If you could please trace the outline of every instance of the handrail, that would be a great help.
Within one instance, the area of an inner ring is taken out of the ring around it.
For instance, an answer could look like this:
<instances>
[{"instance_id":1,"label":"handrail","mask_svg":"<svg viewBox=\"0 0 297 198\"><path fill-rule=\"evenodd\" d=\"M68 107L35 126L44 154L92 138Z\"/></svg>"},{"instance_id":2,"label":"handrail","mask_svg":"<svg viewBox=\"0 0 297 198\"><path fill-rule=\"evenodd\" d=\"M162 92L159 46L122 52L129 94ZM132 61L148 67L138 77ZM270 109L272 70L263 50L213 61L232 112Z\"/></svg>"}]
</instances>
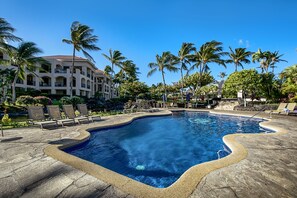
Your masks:
<instances>
[{"instance_id":1,"label":"handrail","mask_svg":"<svg viewBox=\"0 0 297 198\"><path fill-rule=\"evenodd\" d=\"M257 111L257 113L247 119L248 120L252 119L254 117L259 114L267 108L265 107L261 109L262 110Z\"/></svg>"}]
</instances>

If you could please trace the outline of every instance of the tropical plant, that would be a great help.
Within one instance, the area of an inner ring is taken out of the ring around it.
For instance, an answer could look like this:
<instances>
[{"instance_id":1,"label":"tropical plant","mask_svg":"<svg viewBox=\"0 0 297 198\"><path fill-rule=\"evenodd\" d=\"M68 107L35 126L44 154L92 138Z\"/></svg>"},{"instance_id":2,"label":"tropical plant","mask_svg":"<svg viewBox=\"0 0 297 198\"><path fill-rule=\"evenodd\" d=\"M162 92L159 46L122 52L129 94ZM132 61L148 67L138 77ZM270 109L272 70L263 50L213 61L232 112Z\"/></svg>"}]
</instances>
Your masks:
<instances>
[{"instance_id":1,"label":"tropical plant","mask_svg":"<svg viewBox=\"0 0 297 198\"><path fill-rule=\"evenodd\" d=\"M0 69L0 77L1 75L0 82L0 104L2 104L6 99L7 95L6 91L7 92L8 87L12 84L14 77L14 73L15 73L13 69L9 69L8 68L4 69Z\"/></svg>"},{"instance_id":2,"label":"tropical plant","mask_svg":"<svg viewBox=\"0 0 297 198\"><path fill-rule=\"evenodd\" d=\"M244 70L237 72L232 73L227 79L224 84L223 91L223 95L226 97L237 97L237 92L242 91L243 98L244 102L244 106L246 106L246 95L249 93L252 99L261 94L261 89L260 76L256 70L252 69L250 70Z\"/></svg>"},{"instance_id":3,"label":"tropical plant","mask_svg":"<svg viewBox=\"0 0 297 198\"><path fill-rule=\"evenodd\" d=\"M125 57L124 57L120 51L116 50L113 51L111 48L109 51L109 55L103 54L102 54L105 58L111 62L111 71L112 75L111 77L113 81L115 76L114 66L116 66L120 68L122 67L122 62L127 58ZM112 83L112 87L111 96L113 96L114 92L113 94L114 88L114 83Z\"/></svg>"},{"instance_id":4,"label":"tropical plant","mask_svg":"<svg viewBox=\"0 0 297 198\"><path fill-rule=\"evenodd\" d=\"M229 47L230 51L229 55L228 53L230 59L226 60L226 63L234 63L235 67L235 71L236 73L239 66L243 69L244 68L242 63L249 64L251 61L247 58L253 54L253 53L249 51L246 51L246 48L236 48L234 52L231 47Z\"/></svg>"},{"instance_id":5,"label":"tropical plant","mask_svg":"<svg viewBox=\"0 0 297 198\"><path fill-rule=\"evenodd\" d=\"M11 24L7 22L4 18L0 18L0 52L3 51L5 51L5 49L7 46L8 45L7 42L12 41L22 41L22 39L14 35L15 30L11 25Z\"/></svg>"},{"instance_id":6,"label":"tropical plant","mask_svg":"<svg viewBox=\"0 0 297 198\"><path fill-rule=\"evenodd\" d=\"M149 77L154 73L157 71L160 71L162 75L163 85L164 89L164 93L163 102L166 102L167 100L167 94L165 78L165 70L176 72L179 69L174 66L177 64L176 60L175 60L172 55L168 50L167 52L163 52L161 56L157 55L156 56L156 62L149 63L149 65L148 65L151 70L148 72L147 76Z\"/></svg>"},{"instance_id":7,"label":"tropical plant","mask_svg":"<svg viewBox=\"0 0 297 198\"><path fill-rule=\"evenodd\" d=\"M280 73L280 77L282 80L283 81L281 89L282 93L287 95L290 98L297 96L297 64L289 67L288 67L285 69Z\"/></svg>"},{"instance_id":8,"label":"tropical plant","mask_svg":"<svg viewBox=\"0 0 297 198\"><path fill-rule=\"evenodd\" d=\"M110 77L112 76L112 69L108 64L106 67L105 65L104 72L105 74Z\"/></svg>"},{"instance_id":9,"label":"tropical plant","mask_svg":"<svg viewBox=\"0 0 297 198\"><path fill-rule=\"evenodd\" d=\"M109 51L109 55L105 54L102 54L105 58L111 62L111 71L113 75L113 78L115 74L114 67L115 66L116 66L120 68L122 67L122 62L127 58L125 57L124 57L120 51L116 50L113 51L111 48Z\"/></svg>"},{"instance_id":10,"label":"tropical plant","mask_svg":"<svg viewBox=\"0 0 297 198\"><path fill-rule=\"evenodd\" d=\"M45 96L37 96L35 97L34 98L34 99L37 104L41 104L42 106L51 105L52 104L52 100L49 98Z\"/></svg>"},{"instance_id":11,"label":"tropical plant","mask_svg":"<svg viewBox=\"0 0 297 198\"><path fill-rule=\"evenodd\" d=\"M89 60L93 62L95 62L91 55L86 50L97 51L101 49L94 44L97 42L98 38L96 35L93 35L93 30L89 26L85 25L82 24L77 21L76 21L72 23L70 30L70 34L71 38L69 39L63 39L62 41L73 46L72 66L70 70L71 74L70 85L70 96L74 95L73 94L73 77L76 53L77 50L78 52L82 51L85 57Z\"/></svg>"},{"instance_id":12,"label":"tropical plant","mask_svg":"<svg viewBox=\"0 0 297 198\"><path fill-rule=\"evenodd\" d=\"M26 70L37 76L35 72L36 67L40 64L45 64L48 62L41 57L37 57L39 53L42 53L42 50L37 47L35 43L31 42L21 42L18 47L14 47L10 46L5 48L5 50L8 55L10 59L6 62L7 65L11 65L13 68L15 72L14 77L14 79L12 83L12 101L14 102L16 98L15 87L16 82L18 78L24 80L26 74Z\"/></svg>"},{"instance_id":13,"label":"tropical plant","mask_svg":"<svg viewBox=\"0 0 297 198\"><path fill-rule=\"evenodd\" d=\"M203 85L201 87L209 84L213 82L214 82L214 78L210 73L210 72L203 73L202 76L197 72L193 74L185 77L184 80L184 86L190 88L194 94L196 88L199 84Z\"/></svg>"},{"instance_id":14,"label":"tropical plant","mask_svg":"<svg viewBox=\"0 0 297 198\"><path fill-rule=\"evenodd\" d=\"M149 95L149 88L145 83L137 81L131 82L127 81L122 84L121 85L119 89L119 93L121 97L125 97L125 99L128 95L131 99L135 100L137 96L141 95L139 94L145 95Z\"/></svg>"},{"instance_id":15,"label":"tropical plant","mask_svg":"<svg viewBox=\"0 0 297 198\"><path fill-rule=\"evenodd\" d=\"M34 98L32 96L28 95L22 95L24 96L19 96L16 101L16 104L21 106L25 106L34 105L36 102Z\"/></svg>"},{"instance_id":16,"label":"tropical plant","mask_svg":"<svg viewBox=\"0 0 297 198\"><path fill-rule=\"evenodd\" d=\"M274 52L266 51L262 52L261 49L257 49L259 50L253 54L252 57L252 61L255 62L259 62L260 64L260 66L259 66L263 74L264 72L268 73L270 67L272 69L272 73L274 73L274 68L277 66L274 64L281 62L287 62L286 60L280 59L283 55L279 55L278 53L280 52L276 51Z\"/></svg>"},{"instance_id":17,"label":"tropical plant","mask_svg":"<svg viewBox=\"0 0 297 198\"><path fill-rule=\"evenodd\" d=\"M192 55L191 53L194 52L195 48L193 43L182 43L182 45L178 53L177 59L179 64L180 64L180 69L179 67L181 74L181 99L183 103L183 95L184 83L183 78L184 80L183 70L188 71L188 69L187 65L191 64L190 63L190 59Z\"/></svg>"},{"instance_id":18,"label":"tropical plant","mask_svg":"<svg viewBox=\"0 0 297 198\"><path fill-rule=\"evenodd\" d=\"M228 54L227 52L223 52L222 42L214 41L207 42L200 46L199 51L196 50L194 54L191 59L195 64L190 68L190 70L194 69L196 67L199 71L200 77L202 77L202 74L208 71L209 69L209 64L212 63L216 63L225 67L226 69L225 60L222 59L222 56L224 56ZM198 89L198 86L202 87L201 78L198 80L200 81L197 85L196 89Z\"/></svg>"}]
</instances>

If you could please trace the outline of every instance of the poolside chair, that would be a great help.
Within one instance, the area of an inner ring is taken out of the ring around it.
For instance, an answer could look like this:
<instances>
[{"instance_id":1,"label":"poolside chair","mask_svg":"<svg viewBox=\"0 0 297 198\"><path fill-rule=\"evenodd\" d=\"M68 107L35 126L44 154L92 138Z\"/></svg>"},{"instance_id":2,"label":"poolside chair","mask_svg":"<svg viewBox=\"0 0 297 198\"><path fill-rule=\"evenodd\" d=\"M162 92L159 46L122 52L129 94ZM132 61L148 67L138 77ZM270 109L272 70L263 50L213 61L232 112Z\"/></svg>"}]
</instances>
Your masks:
<instances>
[{"instance_id":1,"label":"poolside chair","mask_svg":"<svg viewBox=\"0 0 297 198\"><path fill-rule=\"evenodd\" d=\"M295 114L294 110L296 106L296 103L288 103L287 107L285 108L284 109L281 113L280 111L280 114L287 115L291 114Z\"/></svg>"},{"instance_id":2,"label":"poolside chair","mask_svg":"<svg viewBox=\"0 0 297 198\"><path fill-rule=\"evenodd\" d=\"M57 121L51 120L46 120L43 110L43 107L41 106L28 106L28 114L29 116L28 123L35 125L40 125L40 126L42 130L44 125L55 124L56 126L58 125Z\"/></svg>"},{"instance_id":3,"label":"poolside chair","mask_svg":"<svg viewBox=\"0 0 297 198\"><path fill-rule=\"evenodd\" d=\"M78 118L75 114L75 112L72 105L63 105L63 110L65 114L68 117L66 118L73 119L79 123L80 125L82 121L86 121L90 122L89 121L88 117L84 116L78 116Z\"/></svg>"},{"instance_id":4,"label":"poolside chair","mask_svg":"<svg viewBox=\"0 0 297 198\"><path fill-rule=\"evenodd\" d=\"M75 124L75 120L73 119L62 119L61 113L58 105L48 105L47 107L49 115L51 119L56 121L62 125L63 127L64 125L64 123L71 123Z\"/></svg>"},{"instance_id":5,"label":"poolside chair","mask_svg":"<svg viewBox=\"0 0 297 198\"><path fill-rule=\"evenodd\" d=\"M282 112L283 112L287 105L287 103L280 103L277 109L278 110L265 110L265 113L271 113L278 114Z\"/></svg>"},{"instance_id":6,"label":"poolside chair","mask_svg":"<svg viewBox=\"0 0 297 198\"><path fill-rule=\"evenodd\" d=\"M84 116L89 117L87 118L93 122L95 121L93 120L101 120L101 117L98 115L90 115L88 111L87 106L86 104L78 104L77 106L79 113L80 111L81 116Z\"/></svg>"}]
</instances>

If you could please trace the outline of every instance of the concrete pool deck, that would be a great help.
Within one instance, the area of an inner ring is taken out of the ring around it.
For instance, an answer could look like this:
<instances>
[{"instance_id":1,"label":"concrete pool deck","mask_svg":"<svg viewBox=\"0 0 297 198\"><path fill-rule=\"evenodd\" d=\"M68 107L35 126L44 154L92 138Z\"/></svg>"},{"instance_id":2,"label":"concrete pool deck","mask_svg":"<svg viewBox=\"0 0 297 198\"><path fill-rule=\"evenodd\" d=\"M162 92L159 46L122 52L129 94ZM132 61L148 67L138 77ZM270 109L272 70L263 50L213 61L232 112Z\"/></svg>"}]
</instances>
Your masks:
<instances>
[{"instance_id":1,"label":"concrete pool deck","mask_svg":"<svg viewBox=\"0 0 297 198\"><path fill-rule=\"evenodd\" d=\"M0 147L0 197L111 197L133 197L135 195L104 182L84 172L46 155L44 151L49 145L55 145L72 141L81 134L82 128L92 128L105 125L113 125L119 123L128 122L133 117L158 114L160 113L137 113L106 117L104 121L88 124L55 129L56 130L44 130L34 127L8 130L4 131L5 137L1 138ZM296 197L297 189L297 117L289 116L274 116L269 125L282 128L288 131L288 133L271 135L256 135L236 137L236 141L243 145L247 150L247 154L246 158L237 163L213 171L204 176L191 192L190 197ZM256 112L216 111L218 113L228 113L252 115ZM260 117L269 118L268 114L260 114Z\"/></svg>"}]
</instances>

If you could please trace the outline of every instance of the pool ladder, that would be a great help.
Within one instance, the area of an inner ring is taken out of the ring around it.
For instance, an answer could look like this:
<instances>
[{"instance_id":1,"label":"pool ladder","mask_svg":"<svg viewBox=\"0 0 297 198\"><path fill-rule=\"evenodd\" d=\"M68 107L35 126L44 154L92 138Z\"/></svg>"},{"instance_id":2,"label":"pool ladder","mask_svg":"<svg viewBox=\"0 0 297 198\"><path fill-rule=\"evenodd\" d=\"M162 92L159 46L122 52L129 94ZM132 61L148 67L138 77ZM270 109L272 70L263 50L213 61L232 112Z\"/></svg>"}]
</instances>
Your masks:
<instances>
[{"instance_id":1,"label":"pool ladder","mask_svg":"<svg viewBox=\"0 0 297 198\"><path fill-rule=\"evenodd\" d=\"M222 158L220 156L220 152L227 152L229 154L232 152L227 149L226 149L225 145L223 150L219 150L217 153L218 157L218 159Z\"/></svg>"},{"instance_id":2,"label":"pool ladder","mask_svg":"<svg viewBox=\"0 0 297 198\"><path fill-rule=\"evenodd\" d=\"M267 108L265 107L260 110L255 114L247 119L248 120L252 119L253 118L257 115L259 114Z\"/></svg>"}]
</instances>

